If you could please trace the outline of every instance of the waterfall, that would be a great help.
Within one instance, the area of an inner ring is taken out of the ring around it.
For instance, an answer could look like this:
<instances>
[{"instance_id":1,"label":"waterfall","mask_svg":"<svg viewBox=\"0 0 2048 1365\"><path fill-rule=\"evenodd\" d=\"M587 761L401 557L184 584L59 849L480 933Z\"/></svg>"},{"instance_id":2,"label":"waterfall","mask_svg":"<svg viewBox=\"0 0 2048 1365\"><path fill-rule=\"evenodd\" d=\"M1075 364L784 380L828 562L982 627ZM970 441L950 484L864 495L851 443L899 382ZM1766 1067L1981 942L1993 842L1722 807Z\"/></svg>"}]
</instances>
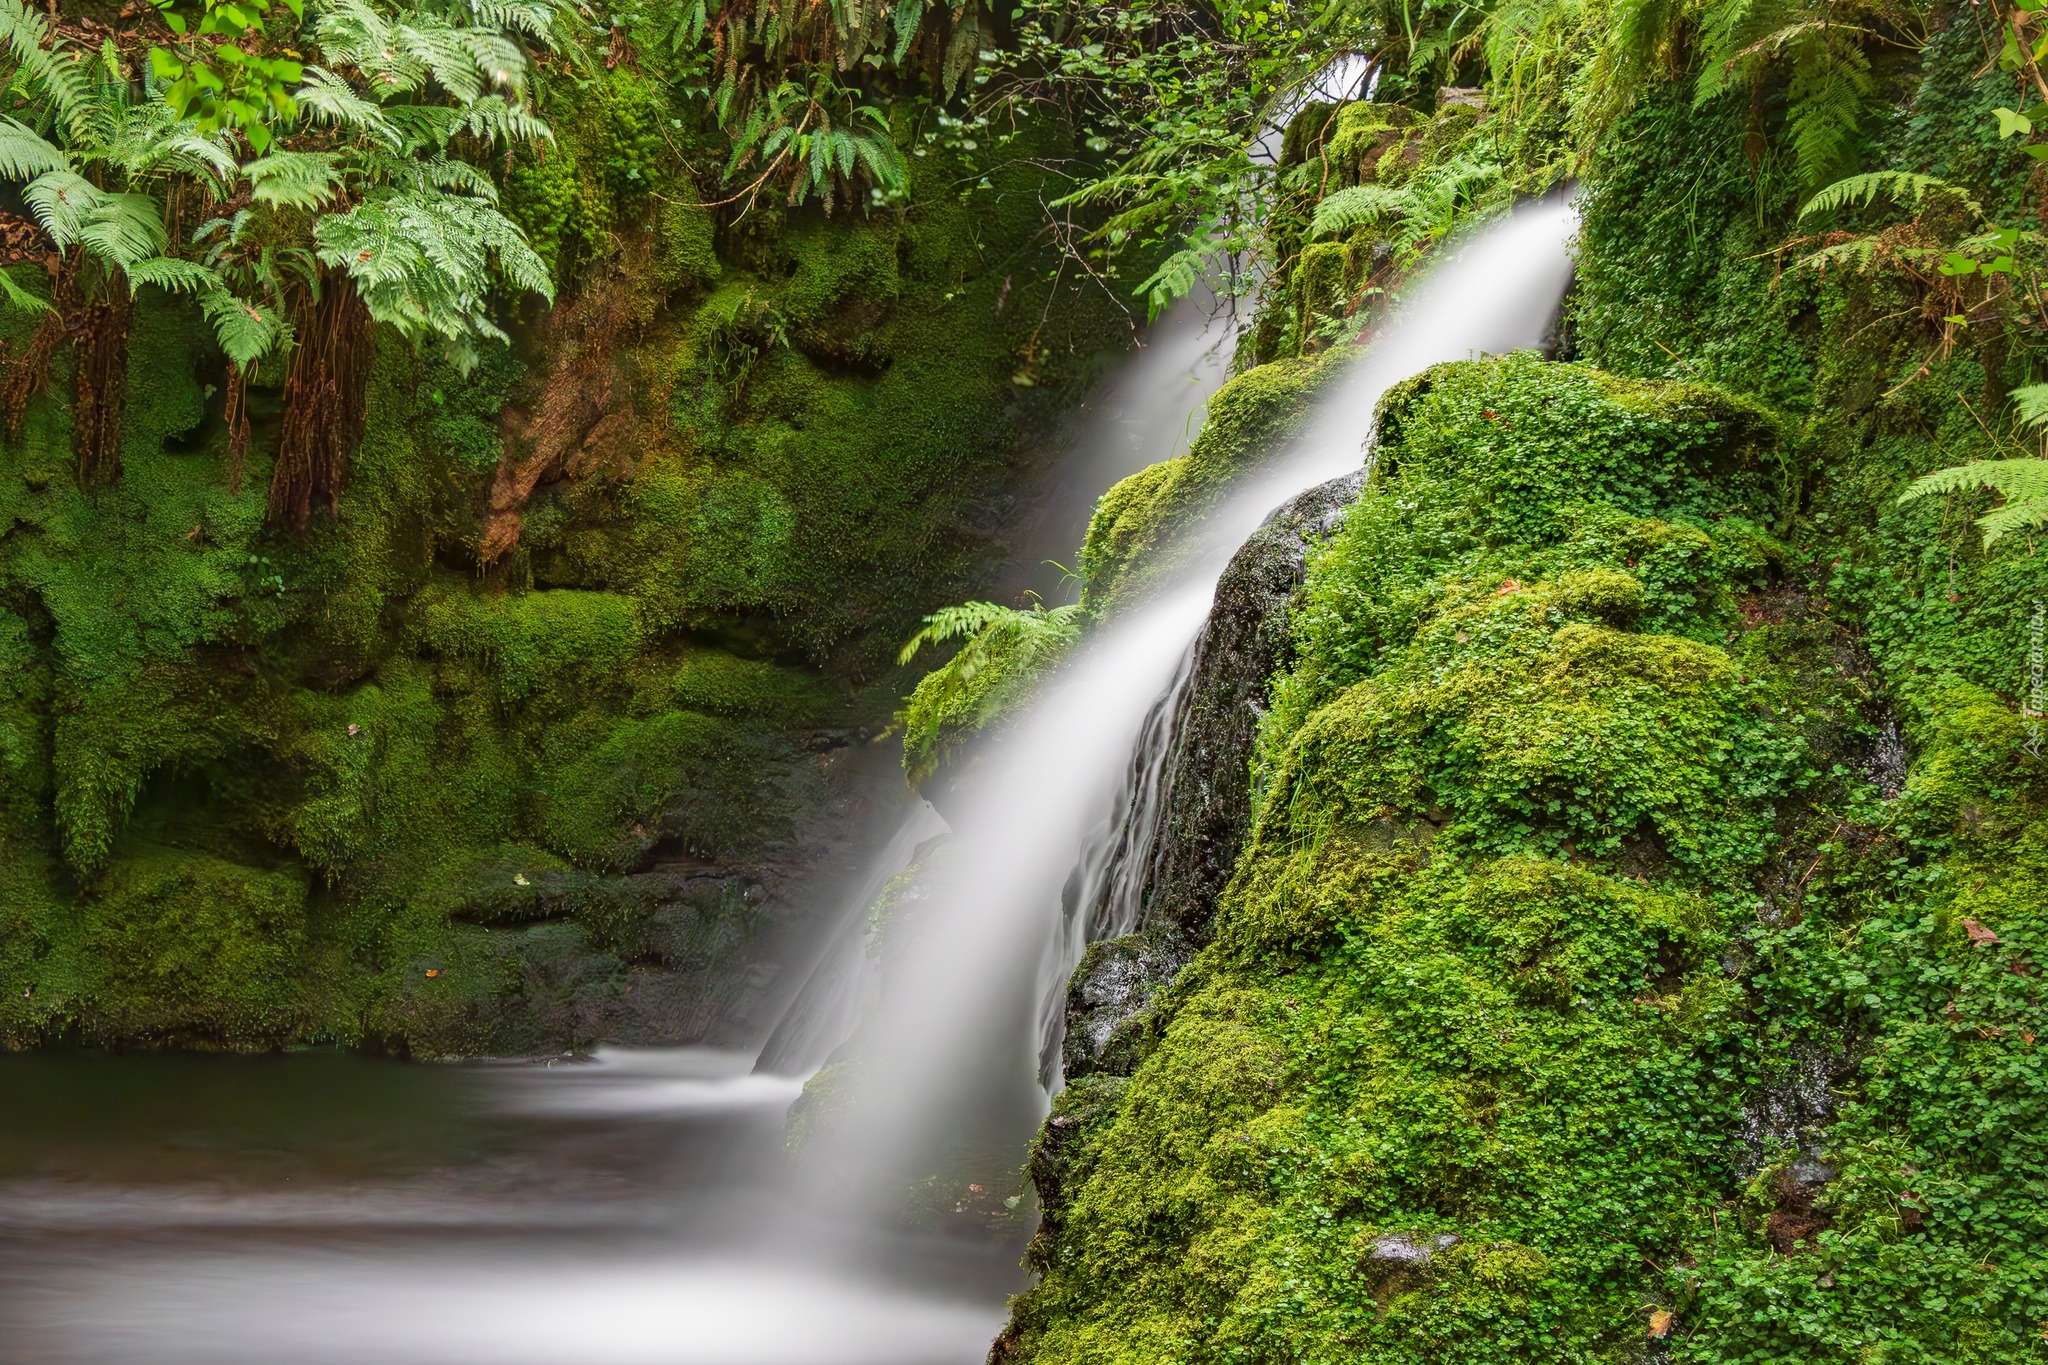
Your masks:
<instances>
[{"instance_id":1,"label":"waterfall","mask_svg":"<svg viewBox=\"0 0 2048 1365\"><path fill-rule=\"evenodd\" d=\"M928 802L917 800L841 906L836 924L827 931L814 962L801 974L803 983L758 1055L754 1069L765 1075L803 1077L814 1073L852 1033L875 985L869 914L891 881L913 863L920 846L944 835L948 827Z\"/></svg>"},{"instance_id":2,"label":"waterfall","mask_svg":"<svg viewBox=\"0 0 2048 1365\"><path fill-rule=\"evenodd\" d=\"M1277 505L1304 490L1356 469L1365 461L1372 413L1388 387L1436 363L1540 345L1572 271L1568 247L1577 219L1569 204L1553 201L1525 207L1451 251L1405 295L1392 317L1327 386L1299 439L1203 519L1174 579L1149 600L1103 624L1016 720L988 741L950 819L954 835L891 934L887 981L861 1031L853 1102L830 1138L835 1187L884 1203L905 1180L927 1170L973 1096L986 1097L996 1077L1040 1076L1059 996L1090 931L1111 933L1142 892L1143 852L1156 832L1159 774L1170 744L1172 698L1228 557Z\"/></svg>"},{"instance_id":3,"label":"waterfall","mask_svg":"<svg viewBox=\"0 0 2048 1365\"><path fill-rule=\"evenodd\" d=\"M1068 980L1089 941L1123 936L1135 928L1165 809L1167 777L1186 693L1194 675L1195 648L1191 642L1166 689L1147 711L1110 816L1088 833L1062 893L1059 931L1047 942L1038 975L1039 1082L1050 1095L1061 1085L1059 1062L1065 1024L1065 993Z\"/></svg>"},{"instance_id":4,"label":"waterfall","mask_svg":"<svg viewBox=\"0 0 2048 1365\"><path fill-rule=\"evenodd\" d=\"M1195 649L1227 561L1278 504L1362 466L1372 410L1388 386L1435 362L1538 344L1569 275L1570 209L1533 205L1477 236L1417 287L1374 342L1340 363L1301 438L1212 510L1155 595L1102 623L1009 727L990 737L946 818L918 804L840 907L816 959L791 964L792 1002L751 1072L744 1052L614 1052L563 1066L382 1071L402 1131L453 1123L417 1107L450 1086L500 1097L487 1138L455 1124L446 1139L466 1152L460 1179L438 1165L365 1183L356 1157L390 1135L354 1125L347 1101L312 1112L322 1125L346 1118L327 1158L293 1167L285 1189L125 1191L104 1207L45 1182L0 1215L0 1239L72 1219L88 1236L15 1271L32 1279L33 1302L0 1323L15 1359L156 1365L469 1361L546 1365L565 1360L684 1365L958 1365L980 1358L999 1328L1015 1247L903 1234L895 1219L907 1181L941 1172L1012 1170L1057 1078L1066 983L1088 940L1130 931L1145 903L1184 742L1174 728L1202 691ZM828 1053L834 1076L802 1103L851 1101L806 1137L798 1178L781 1161L785 1105ZM1153 370L1185 400L1199 391L1201 374L1163 354ZM618 1152L633 1180L584 1165L592 1149ZM548 1125L500 1149L505 1122L529 1126L540 1113ZM879 897L884 953L869 953ZM308 1244L306 1229L345 1232ZM1178 436L1189 404L1167 418ZM917 875L881 895L914 862Z\"/></svg>"}]
</instances>

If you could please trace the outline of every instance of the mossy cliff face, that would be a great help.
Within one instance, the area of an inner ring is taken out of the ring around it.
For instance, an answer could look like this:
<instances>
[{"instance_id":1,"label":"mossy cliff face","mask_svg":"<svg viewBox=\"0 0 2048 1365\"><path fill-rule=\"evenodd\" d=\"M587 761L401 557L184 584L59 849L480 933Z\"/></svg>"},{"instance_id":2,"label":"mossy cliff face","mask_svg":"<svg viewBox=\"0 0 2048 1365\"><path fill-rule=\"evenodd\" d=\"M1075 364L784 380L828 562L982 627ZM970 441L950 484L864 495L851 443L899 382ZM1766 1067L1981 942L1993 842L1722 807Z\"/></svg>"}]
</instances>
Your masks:
<instances>
[{"instance_id":1,"label":"mossy cliff face","mask_svg":"<svg viewBox=\"0 0 2048 1365\"><path fill-rule=\"evenodd\" d=\"M1378 475L1311 567L1252 765L1251 835L1198 952L1062 1094L1031 1158L1047 1216L998 1358L1017 1361L2016 1362L2048 1360L2048 1171L2038 1050L2048 1029L2040 982L2047 801L2033 701L2048 561L2024 536L1985 549L1974 525L1991 494L1899 503L1915 477L1962 461L2030 454L2001 416L2009 390L2042 377L2027 327L1957 327L1931 287L1887 266L1801 267L1800 191L1744 149L1762 105L1698 104L1673 81L1644 97L1581 166L1583 228L1559 365L1518 358L1440 368L1388 397ZM1974 10L1938 11L1864 163L1947 178L2007 222L2039 186L1996 131L2012 82L1987 66ZM1421 122L1362 110L1293 129L1291 158L1347 126L1399 148ZM1302 294L1267 311L1262 356L1300 350ZM1175 970L1124 945L1100 945L1084 966L1130 977ZM1359 261L1329 247L1317 267L1348 282Z\"/></svg>"},{"instance_id":2,"label":"mossy cliff face","mask_svg":"<svg viewBox=\"0 0 2048 1365\"><path fill-rule=\"evenodd\" d=\"M1106 308L1048 280L1034 174L1023 169L965 182L942 156L920 162L907 204L856 218L774 208L714 221L674 152L702 111L628 64L556 99L561 144L545 161L514 165L507 196L560 270L560 302L512 323L520 339L466 375L380 336L368 426L337 515L296 538L264 524L276 376L257 376L249 467L230 471L217 391L224 377L195 310L146 290L135 310L121 476L106 487L81 487L70 459L68 359L0 454L0 1041L19 1046L57 1037L250 1048L314 1039L429 1054L552 1050L609 1038L684 1040L758 1027L759 961L812 892L809 868L837 870L899 797L893 754L869 745L901 691L892 652L922 614L994 574L1002 500L1039 420L1121 330Z\"/></svg>"},{"instance_id":3,"label":"mossy cliff face","mask_svg":"<svg viewBox=\"0 0 2048 1365\"><path fill-rule=\"evenodd\" d=\"M1971 622L1961 603L2024 600L2043 589L2031 556L1958 557L1958 600L1923 609L1925 515L1890 506L1908 468L1900 446L1819 468L1802 510L1788 497L1787 422L1721 389L1520 358L1438 367L1387 398L1378 476L1312 566L1255 765L1257 821L1199 954L1058 1101L1032 1162L1048 1213L1030 1260L1042 1272L997 1349L1008 1360L2030 1360L2044 1356L2035 1044L2040 825L2032 761L2012 701L2028 640L2020 618ZM1857 600L1831 587L1858 561Z\"/></svg>"}]
</instances>

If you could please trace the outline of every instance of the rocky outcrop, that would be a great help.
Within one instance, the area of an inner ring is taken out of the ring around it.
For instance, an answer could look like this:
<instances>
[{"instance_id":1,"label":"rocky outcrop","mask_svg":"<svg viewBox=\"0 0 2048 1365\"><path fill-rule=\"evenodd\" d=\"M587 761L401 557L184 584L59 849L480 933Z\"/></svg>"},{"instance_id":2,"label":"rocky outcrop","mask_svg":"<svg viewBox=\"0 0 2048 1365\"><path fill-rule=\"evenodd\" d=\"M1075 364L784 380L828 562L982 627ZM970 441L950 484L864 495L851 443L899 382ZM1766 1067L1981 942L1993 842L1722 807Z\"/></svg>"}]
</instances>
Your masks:
<instances>
[{"instance_id":1,"label":"rocky outcrop","mask_svg":"<svg viewBox=\"0 0 2048 1365\"><path fill-rule=\"evenodd\" d=\"M1069 1081L1090 1074L1127 1075L1141 1057L1144 1020L1154 997L1206 939L1211 921L1251 822L1250 758L1270 679L1290 662L1289 613L1303 582L1310 550L1334 531L1363 485L1362 470L1314 487L1276 510L1234 555L1219 581L1211 614L1197 643L1189 681L1175 723L1161 801L1160 827L1146 868L1138 926L1133 933L1092 945L1070 983L1062 1063Z\"/></svg>"}]
</instances>

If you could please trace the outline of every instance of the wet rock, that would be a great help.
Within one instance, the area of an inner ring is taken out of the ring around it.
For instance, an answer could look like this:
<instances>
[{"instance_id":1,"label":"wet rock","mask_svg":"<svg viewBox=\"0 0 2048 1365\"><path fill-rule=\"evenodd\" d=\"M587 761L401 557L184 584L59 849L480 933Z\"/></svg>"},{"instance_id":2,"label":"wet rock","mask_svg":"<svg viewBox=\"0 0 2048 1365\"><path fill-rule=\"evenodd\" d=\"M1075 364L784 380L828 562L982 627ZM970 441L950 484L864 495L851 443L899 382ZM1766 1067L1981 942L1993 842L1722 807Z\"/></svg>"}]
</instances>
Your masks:
<instances>
[{"instance_id":1,"label":"wet rock","mask_svg":"<svg viewBox=\"0 0 2048 1365\"><path fill-rule=\"evenodd\" d=\"M1179 971L1191 953L1180 936L1155 929L1091 944L1071 979L1066 1006L1066 1029L1062 1052L1062 1072L1069 1082L1091 1074L1129 1076L1145 1053L1145 1021L1156 992Z\"/></svg>"},{"instance_id":2,"label":"wet rock","mask_svg":"<svg viewBox=\"0 0 2048 1365\"><path fill-rule=\"evenodd\" d=\"M1904 789L1909 766L1909 756L1895 716L1886 713L1879 726L1877 736L1864 767L1865 774L1878 789L1881 797L1887 801L1896 799Z\"/></svg>"},{"instance_id":3,"label":"wet rock","mask_svg":"<svg viewBox=\"0 0 2048 1365\"><path fill-rule=\"evenodd\" d=\"M1167 773L1163 820L1148 876L1140 927L1171 926L1193 942L1203 941L1251 822L1249 759L1266 700L1268 679L1291 663L1290 612L1304 580L1308 553L1338 527L1363 485L1362 470L1315 487L1282 506L1239 548L1219 581L1215 603L1196 649L1193 678L1176 725L1175 751Z\"/></svg>"},{"instance_id":4,"label":"wet rock","mask_svg":"<svg viewBox=\"0 0 2048 1365\"><path fill-rule=\"evenodd\" d=\"M1083 1117L1104 1113L1116 1089L1144 1058L1153 1001L1206 940L1215 909L1252 822L1249 763L1270 676L1291 663L1289 615L1302 585L1309 551L1337 528L1364 483L1362 470L1311 489L1282 506L1239 548L1220 579L1212 611L1196 647L1161 796L1162 813L1135 932L1091 945L1069 983L1061 1061L1068 1084L1040 1135L1031 1166L1047 1229L1058 1228L1064 1191L1075 1185L1070 1158Z\"/></svg>"},{"instance_id":5,"label":"wet rock","mask_svg":"<svg viewBox=\"0 0 2048 1365\"><path fill-rule=\"evenodd\" d=\"M1444 1233L1430 1238L1419 1234L1391 1234L1378 1237L1372 1241L1368 1259L1373 1261L1396 1264L1425 1265L1433 1259L1434 1255L1458 1244L1461 1239L1454 1234Z\"/></svg>"},{"instance_id":6,"label":"wet rock","mask_svg":"<svg viewBox=\"0 0 2048 1365\"><path fill-rule=\"evenodd\" d=\"M409 1000L387 1021L413 1055L554 1055L607 1043L634 1046L746 1046L772 1028L777 1008L792 991L781 964L800 958L819 911L831 905L903 802L901 776L887 747L842 743L789 746L781 772L764 773L760 785L782 796L762 837L702 855L665 836L666 816L658 817L640 866L609 873L575 867L535 846L511 845L471 869L440 908L468 934L465 961L434 983L445 1000Z\"/></svg>"}]
</instances>

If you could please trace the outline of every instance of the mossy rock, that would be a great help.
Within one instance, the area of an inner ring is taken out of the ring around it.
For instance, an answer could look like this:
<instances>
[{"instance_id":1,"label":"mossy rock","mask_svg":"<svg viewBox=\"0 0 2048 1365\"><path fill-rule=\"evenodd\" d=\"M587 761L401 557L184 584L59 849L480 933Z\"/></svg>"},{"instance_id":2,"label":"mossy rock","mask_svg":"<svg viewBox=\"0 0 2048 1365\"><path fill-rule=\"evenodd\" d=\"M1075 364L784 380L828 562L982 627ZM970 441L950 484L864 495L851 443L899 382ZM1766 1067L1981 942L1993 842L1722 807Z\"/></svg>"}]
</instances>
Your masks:
<instances>
[{"instance_id":1,"label":"mossy rock","mask_svg":"<svg viewBox=\"0 0 2048 1365\"><path fill-rule=\"evenodd\" d=\"M1135 601L1164 579L1192 548L1205 517L1217 507L1234 483L1284 451L1287 441L1307 419L1316 394L1337 362L1313 360L1277 361L1243 373L1224 385L1209 402L1206 420L1187 455L1151 466L1115 484L1100 500L1079 557L1085 605L1091 613L1107 614Z\"/></svg>"},{"instance_id":2,"label":"mossy rock","mask_svg":"<svg viewBox=\"0 0 2048 1365\"><path fill-rule=\"evenodd\" d=\"M86 1031L103 1037L246 1047L283 1043L303 1027L304 1010L299 983L307 941L308 878L295 867L260 869L200 853L147 850L114 862L84 908L83 945L97 969L97 989Z\"/></svg>"}]
</instances>

